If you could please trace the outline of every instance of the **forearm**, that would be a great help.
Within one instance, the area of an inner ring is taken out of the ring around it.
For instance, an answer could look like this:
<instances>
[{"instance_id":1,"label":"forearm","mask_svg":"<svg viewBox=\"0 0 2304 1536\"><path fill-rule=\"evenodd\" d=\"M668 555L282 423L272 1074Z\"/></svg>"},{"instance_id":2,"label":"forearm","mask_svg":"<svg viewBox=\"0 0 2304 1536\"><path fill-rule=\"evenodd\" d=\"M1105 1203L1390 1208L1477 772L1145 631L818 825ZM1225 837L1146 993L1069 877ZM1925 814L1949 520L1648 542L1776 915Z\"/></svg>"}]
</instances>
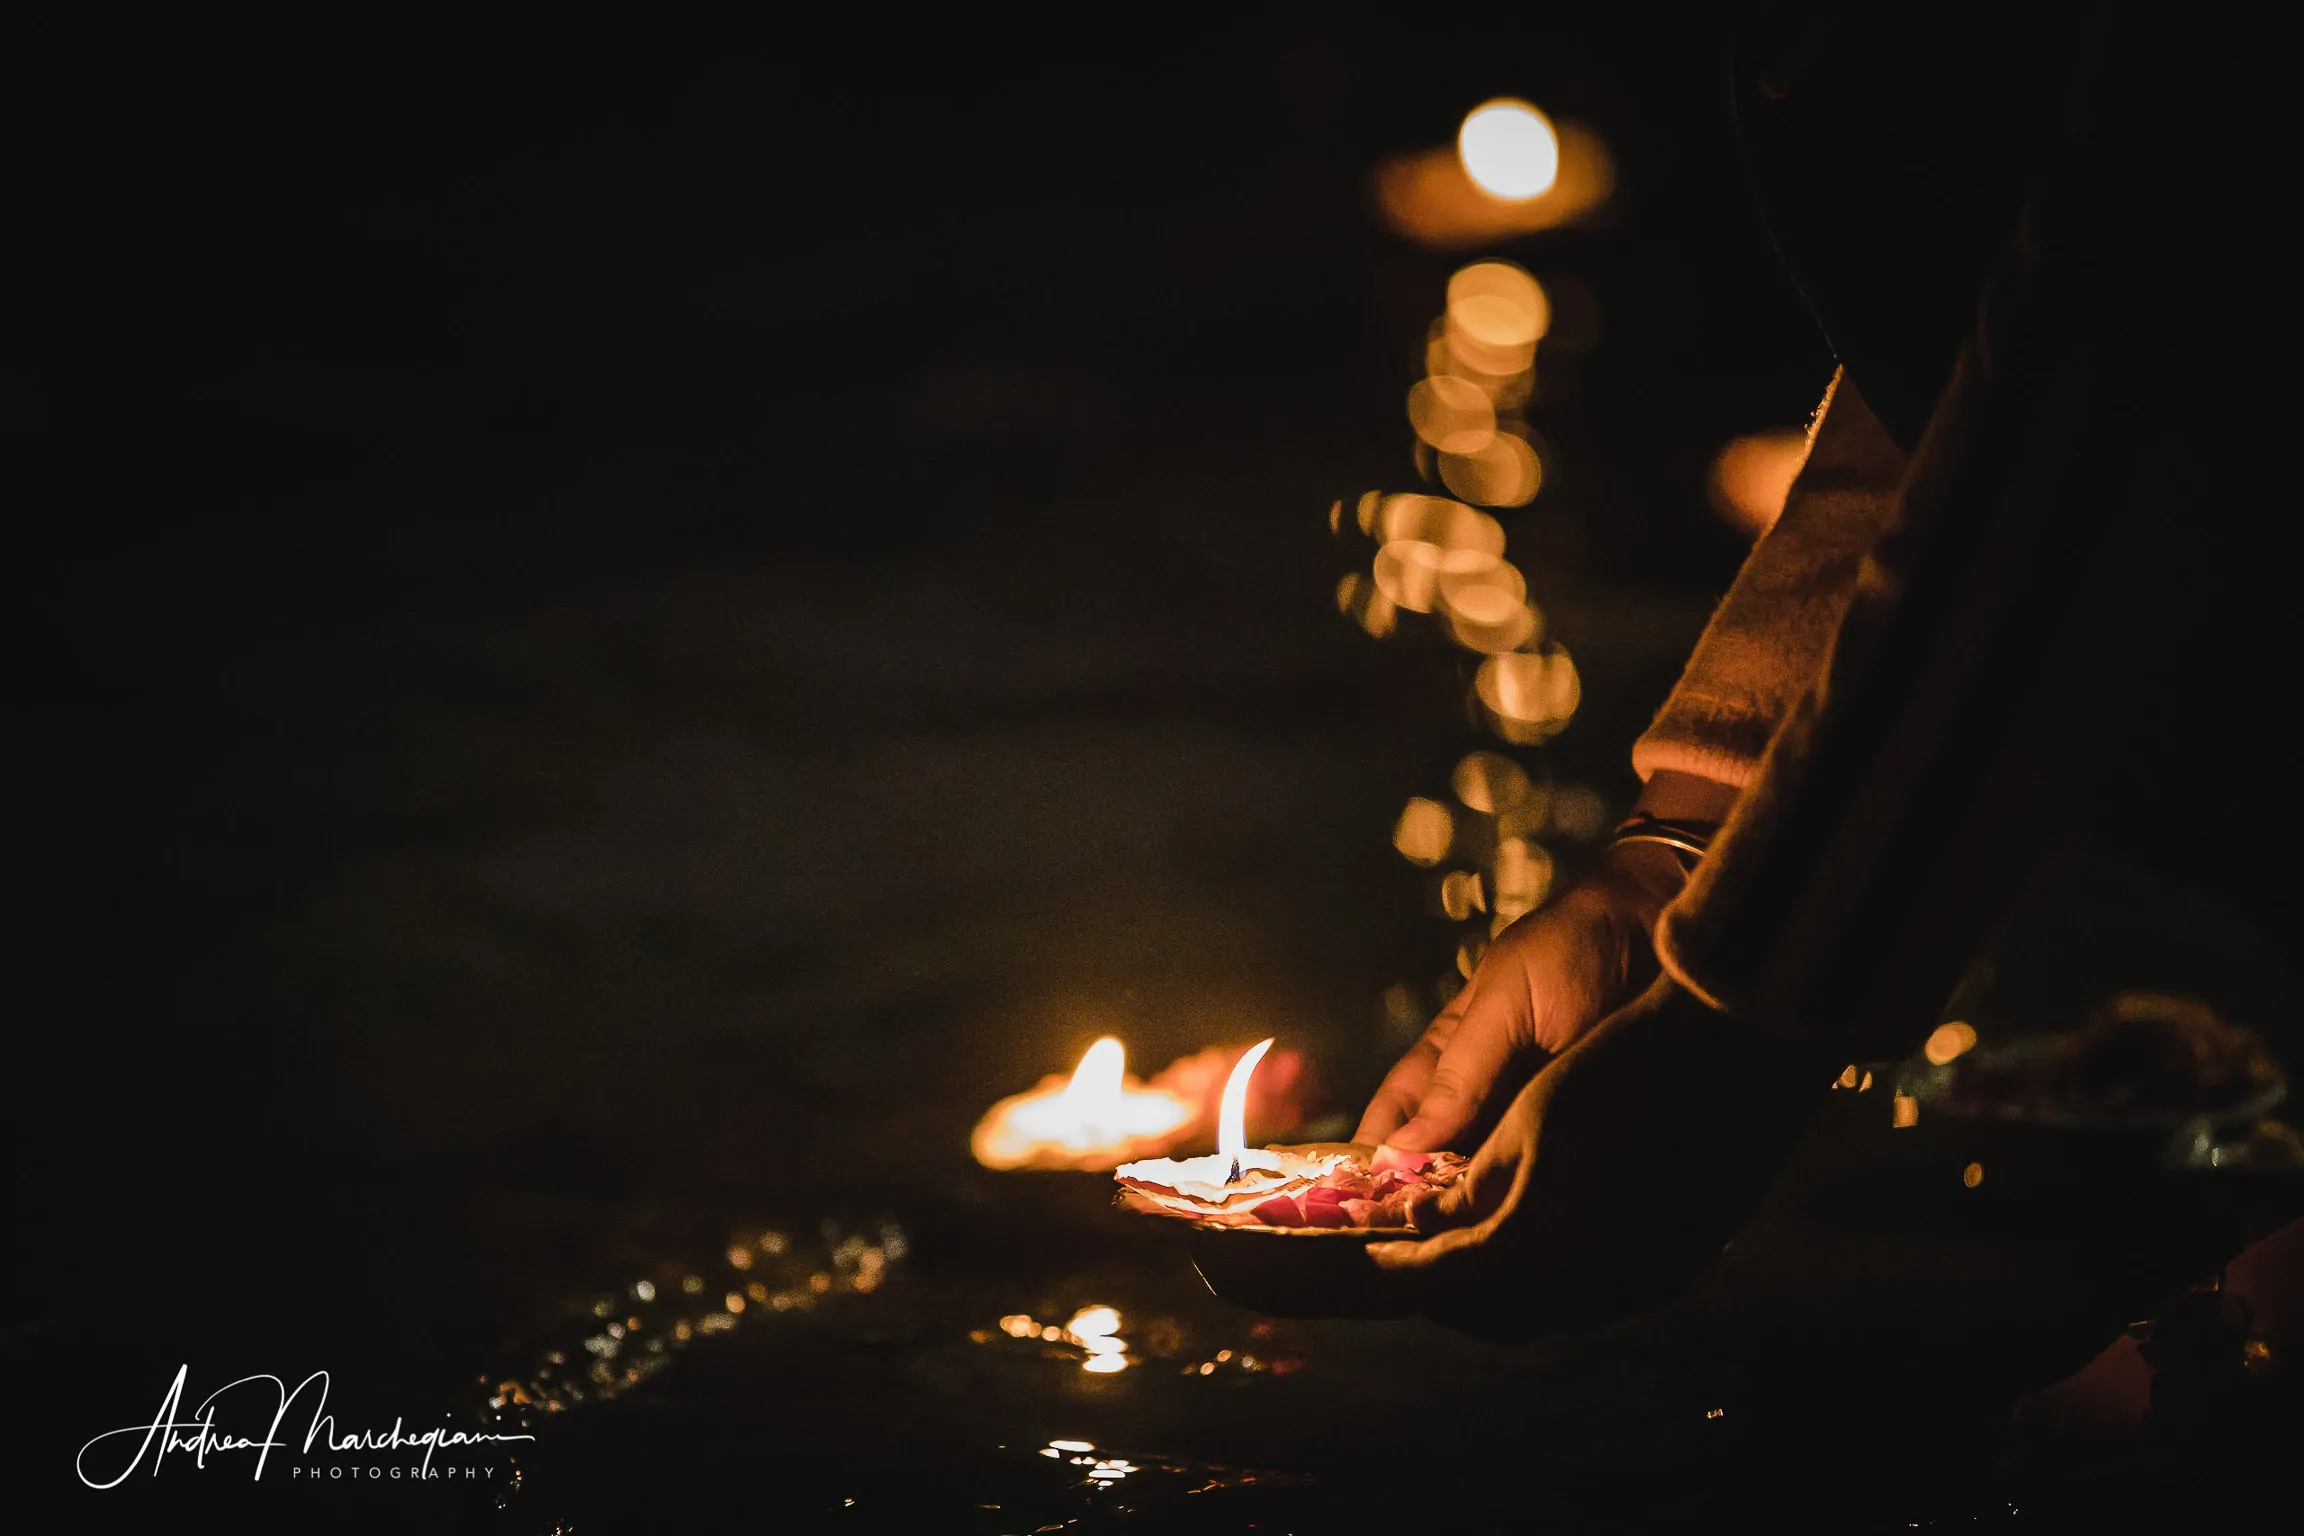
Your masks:
<instances>
[{"instance_id":1,"label":"forearm","mask_svg":"<svg viewBox=\"0 0 2304 1536\"><path fill-rule=\"evenodd\" d=\"M1838 378L1820 408L1812 450L1775 525L1754 548L1708 624L1675 688L1633 750L1634 767L1647 781L1667 772L1738 789L1749 781L1777 728L1825 661L1865 554L1879 535L1905 460L1852 386Z\"/></svg>"}]
</instances>

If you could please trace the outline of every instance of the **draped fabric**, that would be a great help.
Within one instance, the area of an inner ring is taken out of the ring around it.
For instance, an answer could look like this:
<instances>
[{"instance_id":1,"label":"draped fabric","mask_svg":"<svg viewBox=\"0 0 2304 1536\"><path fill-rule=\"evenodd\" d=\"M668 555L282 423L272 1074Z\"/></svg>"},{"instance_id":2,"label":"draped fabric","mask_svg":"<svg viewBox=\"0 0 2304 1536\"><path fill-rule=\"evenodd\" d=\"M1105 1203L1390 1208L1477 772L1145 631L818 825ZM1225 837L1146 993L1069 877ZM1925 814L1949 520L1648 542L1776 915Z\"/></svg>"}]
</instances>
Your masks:
<instances>
[{"instance_id":1,"label":"draped fabric","mask_svg":"<svg viewBox=\"0 0 2304 1536\"><path fill-rule=\"evenodd\" d=\"M1634 758L1644 774L1671 767L1743 787L1736 812L1656 932L1664 968L1695 995L1756 1025L1881 1056L1908 1051L2058 831L2082 824L2164 846L2173 866L2233 877L2276 907L2294 880L2253 880L2200 803L2270 764L2292 668L2264 653L2294 547L2293 517L2260 541L2256 521L2283 486L2275 431L2235 431L2239 417L2285 410L2258 391L2235 390L2275 290L2246 280L2279 153L2266 127L2234 117L2228 38L2126 11L2063 35L2070 68L2023 82L2062 106L2047 142L2003 147L2027 168L2029 193L2007 213L1995 264L1979 282L1962 265L1992 198L1908 209L1922 263L1882 252L1879 184L1845 198L1861 240L1831 238L1835 185L1848 186L1863 145L1838 144L1820 186L1771 164L1753 178L1799 203L1778 244L1827 268L1802 279L1844 364L1780 523L1756 548ZM1748 81L1738 96L1754 152L1786 150L1802 117ZM1813 49L1779 95L1827 94L1835 61ZM2041 120L2037 101L1976 111L2004 125ZM1961 335L1941 336L1947 283L1970 319ZM1886 185L1917 187L1904 141ZM2136 836L2155 795L2176 809ZM1955 73L1934 85L1954 101L1973 84Z\"/></svg>"}]
</instances>

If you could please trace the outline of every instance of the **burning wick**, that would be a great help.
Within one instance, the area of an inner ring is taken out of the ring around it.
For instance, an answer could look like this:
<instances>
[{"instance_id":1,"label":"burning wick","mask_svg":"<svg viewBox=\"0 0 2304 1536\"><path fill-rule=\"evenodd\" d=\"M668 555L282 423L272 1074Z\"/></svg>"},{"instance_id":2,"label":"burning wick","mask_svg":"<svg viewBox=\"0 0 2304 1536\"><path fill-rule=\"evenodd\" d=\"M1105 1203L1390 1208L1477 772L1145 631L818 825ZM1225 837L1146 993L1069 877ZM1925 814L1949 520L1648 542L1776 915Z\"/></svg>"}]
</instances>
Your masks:
<instances>
[{"instance_id":1,"label":"burning wick","mask_svg":"<svg viewBox=\"0 0 2304 1536\"><path fill-rule=\"evenodd\" d=\"M1349 1150L1329 1150L1318 1146L1249 1148L1245 1133L1245 1109L1251 1077L1275 1042L1268 1038L1245 1052L1231 1070L1221 1097L1216 1151L1186 1159L1156 1158L1124 1163L1114 1171L1123 1189L1122 1203L1167 1214L1255 1223L1263 1219L1255 1214L1278 1196L1300 1194L1353 1160ZM1305 1225L1300 1209L1295 1225ZM1339 1205L1331 1214L1346 1215Z\"/></svg>"},{"instance_id":2,"label":"burning wick","mask_svg":"<svg viewBox=\"0 0 2304 1536\"><path fill-rule=\"evenodd\" d=\"M1244 1125L1246 1096L1254 1069L1275 1042L1268 1037L1245 1053L1230 1075L1221 1101L1218 1129L1218 1150L1230 1158L1227 1185L1238 1183L1243 1173L1241 1158L1246 1142Z\"/></svg>"}]
</instances>

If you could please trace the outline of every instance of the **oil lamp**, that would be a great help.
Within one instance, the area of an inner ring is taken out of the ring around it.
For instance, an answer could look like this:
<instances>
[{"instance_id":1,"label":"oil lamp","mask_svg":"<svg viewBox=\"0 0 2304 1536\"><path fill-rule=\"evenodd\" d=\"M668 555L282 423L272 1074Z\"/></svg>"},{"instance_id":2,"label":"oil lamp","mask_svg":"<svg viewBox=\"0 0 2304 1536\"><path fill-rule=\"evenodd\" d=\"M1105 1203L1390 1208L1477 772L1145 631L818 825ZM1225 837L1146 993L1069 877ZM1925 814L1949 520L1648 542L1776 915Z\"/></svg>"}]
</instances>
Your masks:
<instances>
[{"instance_id":1,"label":"oil lamp","mask_svg":"<svg viewBox=\"0 0 2304 1536\"><path fill-rule=\"evenodd\" d=\"M1216 1153L1195 1158L1151 1158L1123 1164L1115 1172L1124 1206L1150 1214L1186 1218L1205 1225L1360 1232L1416 1228L1417 1208L1455 1180L1466 1160L1451 1153L1410 1153L1338 1143L1248 1148L1243 1130L1251 1076L1274 1042L1268 1038L1243 1056L1227 1081L1220 1109Z\"/></svg>"},{"instance_id":2,"label":"oil lamp","mask_svg":"<svg viewBox=\"0 0 2304 1536\"><path fill-rule=\"evenodd\" d=\"M1106 1035L1090 1045L1068 1080L1053 1074L1035 1088L999 1101L977 1124L970 1143L977 1161L990 1168L1005 1169L1028 1167L1103 1170L1125 1160L1168 1149L1200 1114L1199 1102L1158 1085L1147 1085L1126 1072L1125 1048L1118 1039Z\"/></svg>"}]
</instances>

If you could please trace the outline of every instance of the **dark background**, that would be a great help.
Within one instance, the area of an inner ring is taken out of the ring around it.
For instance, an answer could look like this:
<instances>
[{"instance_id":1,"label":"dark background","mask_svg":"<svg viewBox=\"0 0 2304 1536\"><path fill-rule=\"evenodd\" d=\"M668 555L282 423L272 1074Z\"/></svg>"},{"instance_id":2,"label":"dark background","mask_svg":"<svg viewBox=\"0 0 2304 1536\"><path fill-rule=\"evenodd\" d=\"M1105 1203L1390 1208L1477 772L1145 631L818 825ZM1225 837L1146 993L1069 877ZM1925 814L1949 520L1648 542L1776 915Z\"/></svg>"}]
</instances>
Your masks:
<instances>
[{"instance_id":1,"label":"dark background","mask_svg":"<svg viewBox=\"0 0 2304 1536\"><path fill-rule=\"evenodd\" d=\"M290 1170L282 1141L415 1180L452 1168L731 1177L808 1141L759 1108L840 1064L850 1023L895 1033L862 1097L969 1079L952 1115L1074 1053L1047 999L1132 1010L1144 1052L1201 1038L1169 1008L1247 1006L1308 1031L1362 1023L1383 984L1445 967L1450 947L1385 842L1393 814L1473 744L1446 659L1373 644L1333 612L1329 500L1415 484L1400 401L1454 258L1408 247L1372 217L1367 174L1380 155L1447 141L1466 104L1510 86L1602 127L1628 166L1615 223L1521 243L1597 297L1602 338L1534 417L1559 457L1554 487L1511 528L1537 586L1610 643L1586 658L1592 722L1559 750L1567 774L1628 797L1624 749L1740 549L1701 504L1703 463L1728 430L1800 421L1830 369L1744 204L1722 106L1720 39L1582 36L1490 19L1484 37L1275 16L1102 46L1038 35L719 37L261 25L169 35L125 21L49 40L15 426L37 480L21 535L39 645L41 839L54 864L33 948L62 980L60 1093L105 1110L103 1145Z\"/></svg>"},{"instance_id":2,"label":"dark background","mask_svg":"<svg viewBox=\"0 0 2304 1536\"><path fill-rule=\"evenodd\" d=\"M1621 195L1598 223L1499 246L1598 315L1597 341L1548 369L1531 417L1555 456L1545 496L1506 518L1513 553L1584 672L1585 711L1537 769L1628 803L1627 751L1743 550L1702 503L1705 463L1730 433L1800 423L1832 370L1745 197L1726 111L1724 31L1486 11L1409 21L1262 12L1182 22L707 28L372 16L173 26L116 16L16 36L8 432L20 615L19 812L33 827L14 1070L19 1261L8 1267L8 1349L53 1396L56 1441L152 1396L170 1371L331 1369L372 1397L443 1392L539 1312L728 1211L893 1207L965 1248L971 1206L1019 1199L964 1168L975 1114L1115 1028L1145 1069L1205 1042L1275 1033L1315 1056L1336 1109L1353 1110L1400 1041L1377 998L1445 974L1455 941L1387 840L1398 807L1482 741L1462 715L1463 661L1435 643L1372 641L1335 613L1330 501L1416 483L1401 401L1455 265L1383 230L1367 189L1379 158L1447 142L1468 106L1507 91L1599 128L1619 159ZM1062 1222L1011 1241L1063 1248Z\"/></svg>"}]
</instances>

